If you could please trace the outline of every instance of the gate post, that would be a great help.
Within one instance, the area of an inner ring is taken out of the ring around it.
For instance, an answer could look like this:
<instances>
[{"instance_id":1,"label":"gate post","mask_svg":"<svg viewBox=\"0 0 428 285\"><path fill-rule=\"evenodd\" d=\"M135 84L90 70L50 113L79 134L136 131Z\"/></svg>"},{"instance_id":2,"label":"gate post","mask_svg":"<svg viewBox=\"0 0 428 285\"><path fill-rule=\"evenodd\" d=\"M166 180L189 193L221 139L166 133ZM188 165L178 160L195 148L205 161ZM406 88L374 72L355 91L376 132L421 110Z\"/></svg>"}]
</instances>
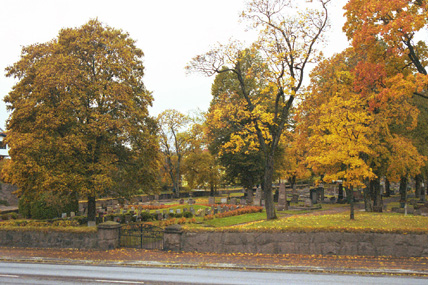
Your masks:
<instances>
[{"instance_id":1,"label":"gate post","mask_svg":"<svg viewBox=\"0 0 428 285\"><path fill-rule=\"evenodd\" d=\"M107 222L99 224L97 228L98 242L98 246L99 248L104 250L115 249L119 247L120 241L120 231L121 225L118 223L110 221Z\"/></svg>"},{"instance_id":2,"label":"gate post","mask_svg":"<svg viewBox=\"0 0 428 285\"><path fill-rule=\"evenodd\" d=\"M180 225L176 224L177 225L172 225L165 228L164 235L164 250L169 251L167 250L174 251L180 251L182 247L181 244L181 238L183 233L182 228Z\"/></svg>"}]
</instances>

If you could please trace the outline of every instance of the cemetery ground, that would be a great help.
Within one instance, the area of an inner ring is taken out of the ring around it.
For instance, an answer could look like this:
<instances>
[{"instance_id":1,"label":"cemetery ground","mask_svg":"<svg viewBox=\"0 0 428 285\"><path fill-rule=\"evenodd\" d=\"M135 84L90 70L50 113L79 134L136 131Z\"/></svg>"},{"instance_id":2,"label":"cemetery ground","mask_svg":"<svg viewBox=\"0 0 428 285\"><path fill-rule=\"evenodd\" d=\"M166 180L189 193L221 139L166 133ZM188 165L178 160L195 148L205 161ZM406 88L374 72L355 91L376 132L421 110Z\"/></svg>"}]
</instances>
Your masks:
<instances>
[{"instance_id":1,"label":"cemetery ground","mask_svg":"<svg viewBox=\"0 0 428 285\"><path fill-rule=\"evenodd\" d=\"M400 208L398 194L384 200L386 205L383 213L365 213L363 201L356 203L355 220L349 220L349 205L329 202L308 206L304 202L290 203L288 210L277 211L279 220L267 221L262 207L241 205L233 199L241 194L229 193L215 198L201 197L190 199L172 199L124 205L120 207L106 206L99 217L103 221L107 220L125 223L132 223L138 215L140 220L145 218L147 223L162 227L178 223L187 231L292 231L304 232L317 231L407 233L428 233L428 217L423 214L419 215L395 213L390 210ZM406 275L428 277L428 257L403 258L383 256L378 257L362 256L307 255L287 254L255 254L235 252L227 254L187 252L177 252L124 248L104 251L100 250L92 250L0 247L0 261L61 263L101 265L103 264L131 266L140 266L208 268L246 270L269 270L353 274ZM35 228L58 231L90 231L95 229L78 223L79 216L73 217L51 221L36 221L20 219L9 215L13 219L0 221L0 228L19 228L23 230ZM414 214L417 203L416 199L410 199L409 204L416 205L408 208ZM330 201L330 197L325 197L325 201Z\"/></svg>"}]
</instances>

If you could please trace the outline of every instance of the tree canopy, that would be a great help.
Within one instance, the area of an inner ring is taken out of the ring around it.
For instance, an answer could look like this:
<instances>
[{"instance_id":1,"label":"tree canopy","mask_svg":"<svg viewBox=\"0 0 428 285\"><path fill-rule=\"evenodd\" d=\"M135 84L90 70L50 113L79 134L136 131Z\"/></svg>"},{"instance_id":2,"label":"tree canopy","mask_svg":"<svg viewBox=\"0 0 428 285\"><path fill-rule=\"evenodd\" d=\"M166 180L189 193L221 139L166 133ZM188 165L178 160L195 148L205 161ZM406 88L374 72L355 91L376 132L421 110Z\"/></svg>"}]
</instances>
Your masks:
<instances>
[{"instance_id":1,"label":"tree canopy","mask_svg":"<svg viewBox=\"0 0 428 285\"><path fill-rule=\"evenodd\" d=\"M148 115L148 108L154 99L143 83L144 67L141 59L143 54L127 33L104 25L97 20L91 20L79 28L67 28L60 31L58 37L47 43L31 45L23 48L20 60L6 69L7 76L19 79L13 89L5 98L8 108L12 112L7 124L11 161L7 170L7 179L19 187L21 195L36 195L44 191L68 193L75 192L89 200L89 219L95 219L95 199L104 195L127 195L138 190L151 188L155 180L155 173L158 169L157 156L156 122Z\"/></svg>"}]
</instances>

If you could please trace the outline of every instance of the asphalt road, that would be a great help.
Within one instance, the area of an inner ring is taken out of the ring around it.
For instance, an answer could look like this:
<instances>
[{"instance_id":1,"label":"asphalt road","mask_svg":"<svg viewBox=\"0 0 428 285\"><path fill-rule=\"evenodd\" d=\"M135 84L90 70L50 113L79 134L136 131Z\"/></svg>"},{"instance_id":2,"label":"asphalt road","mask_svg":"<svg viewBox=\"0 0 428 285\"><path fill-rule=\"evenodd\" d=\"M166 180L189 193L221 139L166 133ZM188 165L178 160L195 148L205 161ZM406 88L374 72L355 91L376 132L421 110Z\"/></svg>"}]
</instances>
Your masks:
<instances>
[{"instance_id":1,"label":"asphalt road","mask_svg":"<svg viewBox=\"0 0 428 285\"><path fill-rule=\"evenodd\" d=\"M297 273L223 270L158 268L149 268L114 266L68 265L62 265L35 263L12 263L0 262L0 284L96 284L318 284L374 284L378 285L411 284L428 284L428 279L403 277L386 277L324 274Z\"/></svg>"}]
</instances>

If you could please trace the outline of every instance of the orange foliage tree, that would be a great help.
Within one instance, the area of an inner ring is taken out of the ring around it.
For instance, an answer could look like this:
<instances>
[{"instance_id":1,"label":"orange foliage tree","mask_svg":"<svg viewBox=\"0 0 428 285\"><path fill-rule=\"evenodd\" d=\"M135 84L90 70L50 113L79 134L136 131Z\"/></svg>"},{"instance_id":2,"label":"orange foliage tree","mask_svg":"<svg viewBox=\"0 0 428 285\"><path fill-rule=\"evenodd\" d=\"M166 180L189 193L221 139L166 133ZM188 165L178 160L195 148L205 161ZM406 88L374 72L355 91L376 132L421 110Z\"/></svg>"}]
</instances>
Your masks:
<instances>
[{"instance_id":1,"label":"orange foliage tree","mask_svg":"<svg viewBox=\"0 0 428 285\"><path fill-rule=\"evenodd\" d=\"M345 7L347 21L343 28L356 51L362 57L358 69L358 77L356 85L364 96L368 96L371 107L376 108L394 98L400 97L404 88L408 93L408 97L413 96L428 99L427 93L428 79L426 67L428 51L426 42L418 39L423 39L425 30L428 25L428 19L427 14L428 4L426 0L370 0L366 1L358 0L350 0ZM417 110L417 105L413 107L413 115ZM406 111L399 107L396 111ZM411 173L404 173L401 175L406 176ZM420 150L425 148L419 146Z\"/></svg>"}]
</instances>

